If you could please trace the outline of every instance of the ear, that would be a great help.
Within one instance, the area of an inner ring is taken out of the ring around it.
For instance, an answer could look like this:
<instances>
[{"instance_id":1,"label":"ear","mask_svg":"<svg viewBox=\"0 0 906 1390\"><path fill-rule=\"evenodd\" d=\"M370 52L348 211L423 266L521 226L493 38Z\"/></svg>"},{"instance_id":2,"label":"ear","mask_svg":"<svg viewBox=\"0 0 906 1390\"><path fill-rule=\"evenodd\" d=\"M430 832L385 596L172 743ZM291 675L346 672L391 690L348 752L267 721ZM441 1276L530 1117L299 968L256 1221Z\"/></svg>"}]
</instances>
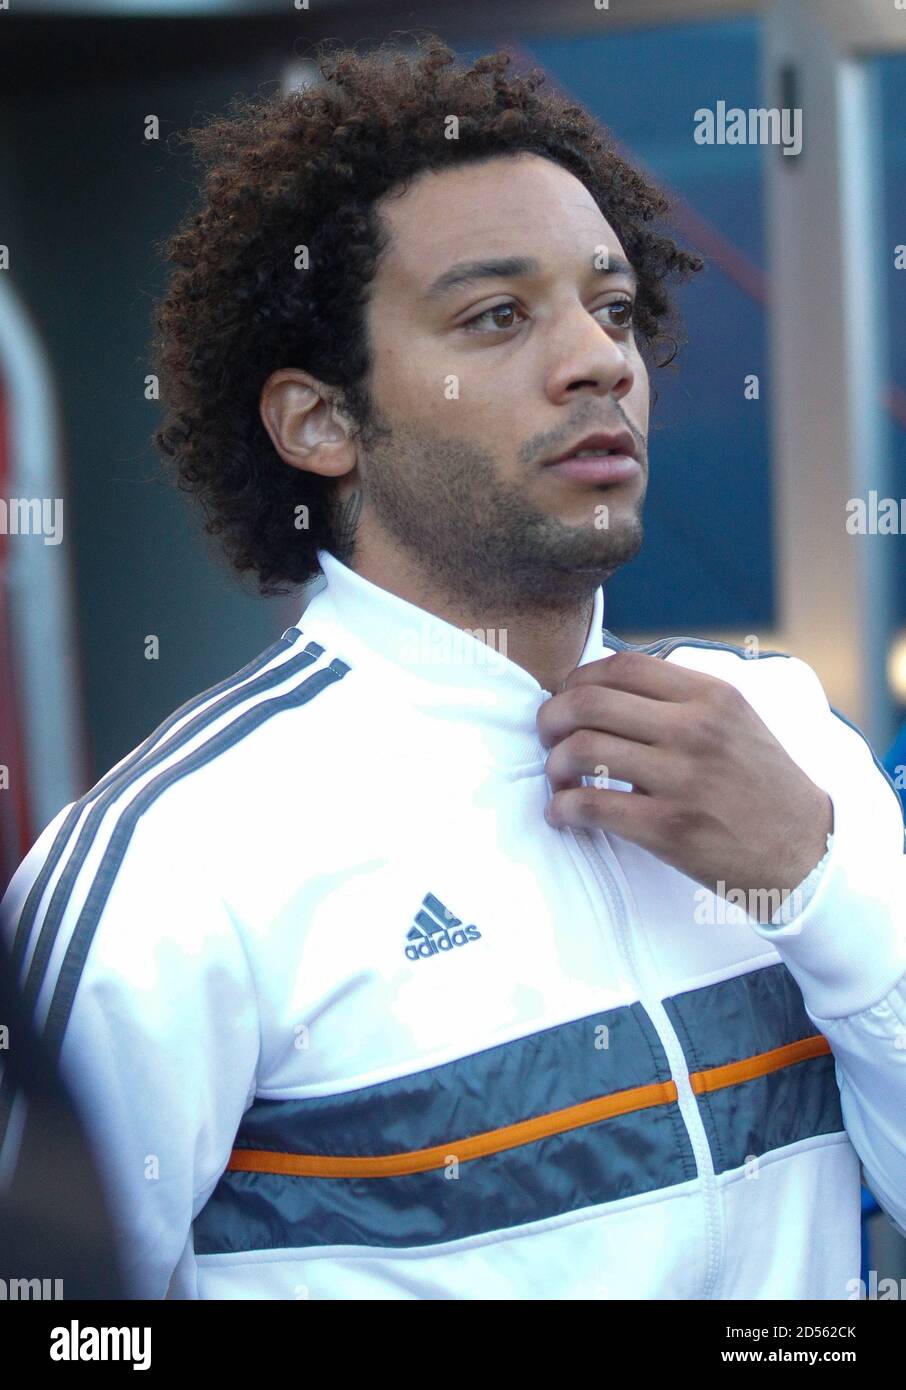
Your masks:
<instances>
[{"instance_id":1,"label":"ear","mask_svg":"<svg viewBox=\"0 0 906 1390\"><path fill-rule=\"evenodd\" d=\"M352 421L333 404L334 390L302 370L285 368L273 372L262 388L259 403L261 420L279 456L290 466L329 477L340 477L354 469L357 459L356 449L352 439Z\"/></svg>"}]
</instances>

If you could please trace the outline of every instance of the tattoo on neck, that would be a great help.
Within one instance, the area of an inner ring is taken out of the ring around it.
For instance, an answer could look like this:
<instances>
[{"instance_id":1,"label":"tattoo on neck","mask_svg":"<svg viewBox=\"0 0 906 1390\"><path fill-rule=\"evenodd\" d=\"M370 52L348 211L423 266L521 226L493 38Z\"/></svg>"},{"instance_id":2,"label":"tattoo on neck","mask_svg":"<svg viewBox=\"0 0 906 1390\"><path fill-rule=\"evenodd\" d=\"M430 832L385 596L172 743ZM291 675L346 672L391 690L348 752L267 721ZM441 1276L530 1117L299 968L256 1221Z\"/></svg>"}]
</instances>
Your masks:
<instances>
[{"instance_id":1,"label":"tattoo on neck","mask_svg":"<svg viewBox=\"0 0 906 1390\"><path fill-rule=\"evenodd\" d=\"M336 536L337 544L343 556L350 556L354 547L356 531L363 503L362 489L356 488L347 495L339 506L336 521Z\"/></svg>"}]
</instances>

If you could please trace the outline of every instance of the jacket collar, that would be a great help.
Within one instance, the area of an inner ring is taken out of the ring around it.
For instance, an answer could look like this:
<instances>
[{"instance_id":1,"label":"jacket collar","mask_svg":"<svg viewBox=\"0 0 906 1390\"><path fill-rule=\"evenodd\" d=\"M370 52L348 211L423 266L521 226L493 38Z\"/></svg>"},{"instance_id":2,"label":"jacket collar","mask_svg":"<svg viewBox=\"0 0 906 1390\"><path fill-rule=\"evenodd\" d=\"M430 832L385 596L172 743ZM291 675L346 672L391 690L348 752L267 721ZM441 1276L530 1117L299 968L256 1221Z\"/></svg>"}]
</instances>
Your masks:
<instances>
[{"instance_id":1,"label":"jacket collar","mask_svg":"<svg viewBox=\"0 0 906 1390\"><path fill-rule=\"evenodd\" d=\"M541 762L548 756L536 733L537 710L550 695L530 673L506 656L505 633L490 633L485 641L362 577L326 550L316 552L327 584L312 597L298 625L316 637L319 629L332 638L330 654L355 664L356 655L380 662L383 682L425 714L447 720L482 739L493 760L511 765ZM603 588L595 590L590 624L579 666L612 653L603 643Z\"/></svg>"}]
</instances>

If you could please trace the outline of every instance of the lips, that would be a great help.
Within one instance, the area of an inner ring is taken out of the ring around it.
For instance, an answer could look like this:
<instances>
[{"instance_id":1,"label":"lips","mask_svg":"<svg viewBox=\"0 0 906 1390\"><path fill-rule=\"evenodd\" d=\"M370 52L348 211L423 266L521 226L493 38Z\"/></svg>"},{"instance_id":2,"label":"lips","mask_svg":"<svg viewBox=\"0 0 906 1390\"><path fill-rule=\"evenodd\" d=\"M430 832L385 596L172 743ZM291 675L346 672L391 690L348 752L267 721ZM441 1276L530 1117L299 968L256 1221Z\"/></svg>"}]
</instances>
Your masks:
<instances>
[{"instance_id":1,"label":"lips","mask_svg":"<svg viewBox=\"0 0 906 1390\"><path fill-rule=\"evenodd\" d=\"M636 447L634 438L628 430L618 430L613 432L596 431L576 441L558 455L544 461L543 466L549 466L574 457L583 450L594 450L598 456L611 453L636 458Z\"/></svg>"}]
</instances>

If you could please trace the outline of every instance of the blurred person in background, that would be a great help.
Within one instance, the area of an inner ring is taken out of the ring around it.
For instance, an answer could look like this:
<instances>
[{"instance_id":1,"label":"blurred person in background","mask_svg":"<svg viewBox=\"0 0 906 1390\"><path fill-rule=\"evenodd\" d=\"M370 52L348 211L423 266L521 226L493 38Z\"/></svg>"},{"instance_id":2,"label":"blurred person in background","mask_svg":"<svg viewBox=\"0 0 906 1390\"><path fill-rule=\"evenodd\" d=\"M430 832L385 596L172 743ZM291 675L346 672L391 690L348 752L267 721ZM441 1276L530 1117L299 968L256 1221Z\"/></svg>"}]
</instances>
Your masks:
<instances>
[{"instance_id":1,"label":"blurred person in background","mask_svg":"<svg viewBox=\"0 0 906 1390\"><path fill-rule=\"evenodd\" d=\"M0 1021L8 1031L2 1053L3 1075L13 1100L13 1133L4 1170L0 1170L0 1274L6 1299L118 1299L126 1297L108 1205L85 1134L55 1064L36 1033L15 987L5 942L0 937Z\"/></svg>"}]
</instances>

